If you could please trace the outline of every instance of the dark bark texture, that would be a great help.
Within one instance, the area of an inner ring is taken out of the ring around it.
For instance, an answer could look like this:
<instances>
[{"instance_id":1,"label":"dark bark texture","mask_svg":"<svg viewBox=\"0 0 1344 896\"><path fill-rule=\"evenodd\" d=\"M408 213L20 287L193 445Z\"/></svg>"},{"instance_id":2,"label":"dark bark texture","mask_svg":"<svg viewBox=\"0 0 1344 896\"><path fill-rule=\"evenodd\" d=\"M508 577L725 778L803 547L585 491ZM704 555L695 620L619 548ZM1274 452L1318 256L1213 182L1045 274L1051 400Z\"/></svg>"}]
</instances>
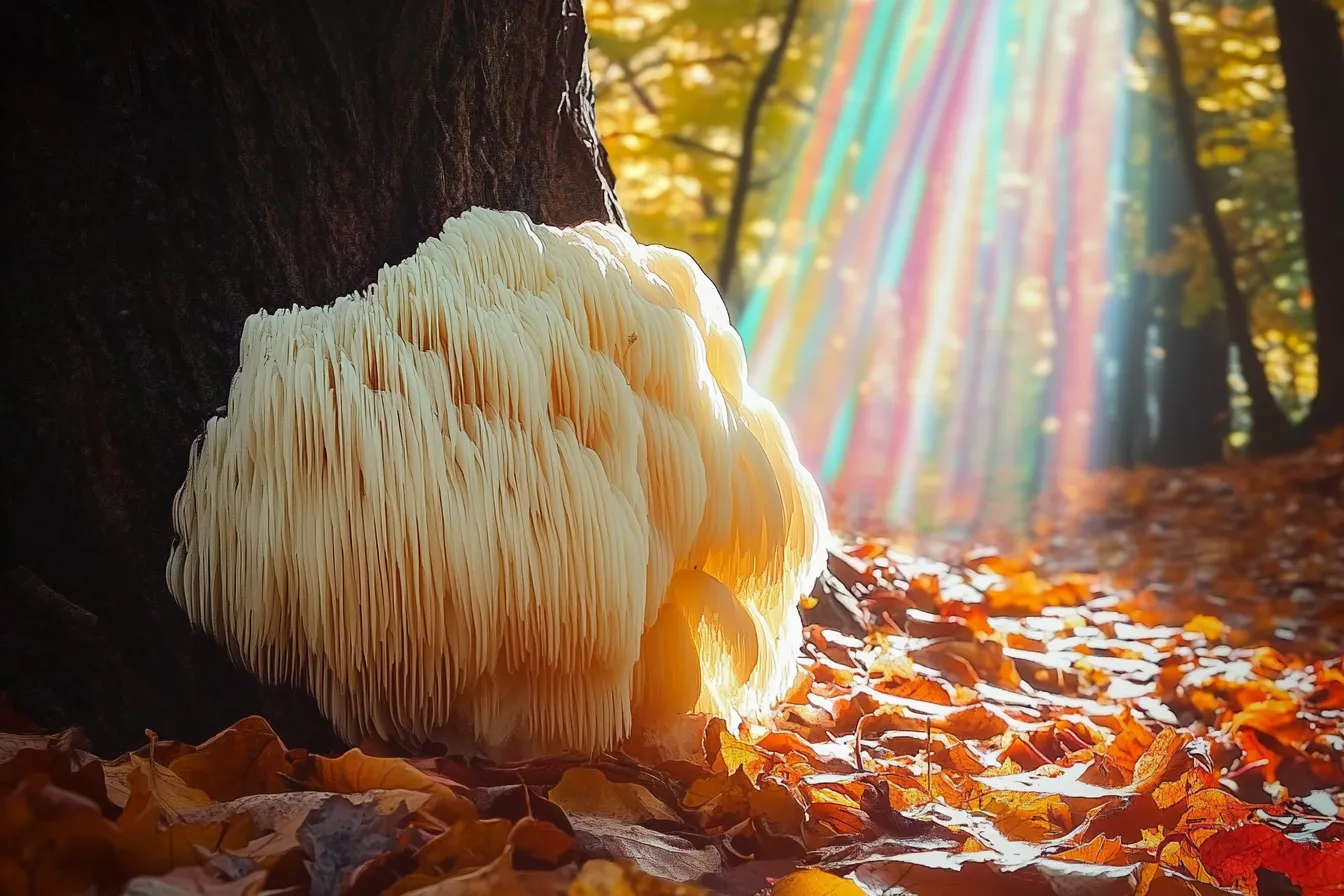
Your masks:
<instances>
[{"instance_id":1,"label":"dark bark texture","mask_svg":"<svg viewBox=\"0 0 1344 896\"><path fill-rule=\"evenodd\" d=\"M1344 194L1344 44L1340 32L1340 15L1324 0L1275 0L1274 7L1281 44L1279 54L1286 81L1285 98L1291 121L1303 224L1303 240L1313 293L1317 340L1319 389L1307 419L1308 428L1320 431L1344 424Z\"/></svg>"},{"instance_id":2,"label":"dark bark texture","mask_svg":"<svg viewBox=\"0 0 1344 896\"><path fill-rule=\"evenodd\" d=\"M172 496L184 477L190 442L227 396L243 320L258 309L325 303L368 284L382 265L402 260L452 216L474 205L520 211L554 225L622 219L594 124L585 58L586 32L578 0L391 0L387 2L227 0L103 3L92 0L33 0L6 15L4 187L8 222L2 393L4 522L0 608L0 685L21 709L46 726L83 725L100 751L138 746L149 727L162 736L198 740L250 712L263 712L283 736L314 749L337 745L307 696L260 687L204 635L192 632L164 586Z\"/></svg>"},{"instance_id":3,"label":"dark bark texture","mask_svg":"<svg viewBox=\"0 0 1344 896\"><path fill-rule=\"evenodd\" d=\"M1229 345L1224 309L1211 308L1197 321L1185 321L1183 311L1187 272L1171 275L1149 274L1150 304L1157 313L1163 357L1156 387L1157 407L1157 430L1146 459L1159 466L1184 467L1222 461L1230 424ZM1198 212L1170 105L1155 103L1150 136L1149 176L1147 194L1147 235L1149 255L1156 257L1171 251L1177 225L1188 226Z\"/></svg>"},{"instance_id":4,"label":"dark bark texture","mask_svg":"<svg viewBox=\"0 0 1344 896\"><path fill-rule=\"evenodd\" d=\"M1118 368L1114 410L1111 419L1113 431L1103 448L1097 465L1133 468L1143 463L1147 456L1150 439L1147 402L1148 380L1147 373L1148 333L1152 315L1151 295L1155 278L1140 269L1130 273L1129 286L1121 313L1115 315L1121 327L1120 344L1114 349Z\"/></svg>"},{"instance_id":5,"label":"dark bark texture","mask_svg":"<svg viewBox=\"0 0 1344 896\"><path fill-rule=\"evenodd\" d=\"M1251 428L1248 450L1252 455L1261 456L1293 449L1301 445L1300 437L1273 396L1261 358L1253 340L1249 303L1238 281L1235 268L1235 253L1216 208L1216 198L1198 158L1198 133L1194 116L1194 105L1184 78L1181 49L1172 19L1171 0L1155 0L1157 34L1162 47L1176 130L1195 206L1207 238L1224 299L1229 340L1237 350L1251 408Z\"/></svg>"},{"instance_id":6,"label":"dark bark texture","mask_svg":"<svg viewBox=\"0 0 1344 896\"><path fill-rule=\"evenodd\" d=\"M1149 457L1154 465L1169 467L1185 467L1219 462L1224 459L1223 450L1230 423L1228 372L1229 350L1224 317L1219 313L1210 313L1192 325L1183 325L1176 307L1165 315L1161 330L1164 355L1158 387L1159 418L1157 433ZM1170 309L1179 302L1180 280L1166 277L1160 288L1160 300ZM1176 303L1168 302L1173 292L1177 295Z\"/></svg>"}]
</instances>

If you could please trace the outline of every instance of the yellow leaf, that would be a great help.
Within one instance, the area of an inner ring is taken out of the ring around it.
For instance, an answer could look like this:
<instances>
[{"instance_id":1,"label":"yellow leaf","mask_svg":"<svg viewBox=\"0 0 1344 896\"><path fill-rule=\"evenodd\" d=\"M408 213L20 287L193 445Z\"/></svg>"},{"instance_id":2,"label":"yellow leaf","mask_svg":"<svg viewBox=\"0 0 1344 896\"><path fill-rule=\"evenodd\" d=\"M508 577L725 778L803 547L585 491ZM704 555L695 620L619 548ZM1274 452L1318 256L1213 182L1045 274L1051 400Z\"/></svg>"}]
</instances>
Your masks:
<instances>
[{"instance_id":1,"label":"yellow leaf","mask_svg":"<svg viewBox=\"0 0 1344 896\"><path fill-rule=\"evenodd\" d=\"M778 880L773 887L773 896L864 896L864 891L856 882L816 869L804 869L792 873Z\"/></svg>"},{"instance_id":2,"label":"yellow leaf","mask_svg":"<svg viewBox=\"0 0 1344 896\"><path fill-rule=\"evenodd\" d=\"M292 777L312 789L347 794L358 794L368 790L389 789L406 789L429 794L432 798L432 810L441 817L454 820L476 818L476 812L472 802L455 792L444 779L432 777L402 759L369 756L358 749L352 749L334 759L320 756L304 755L295 762Z\"/></svg>"},{"instance_id":3,"label":"yellow leaf","mask_svg":"<svg viewBox=\"0 0 1344 896\"><path fill-rule=\"evenodd\" d=\"M633 824L640 824L653 819L673 821L679 820L677 815L645 788L637 783L613 783L598 769L576 767L567 770L556 785L548 792L548 798L570 814L607 816Z\"/></svg>"},{"instance_id":4,"label":"yellow leaf","mask_svg":"<svg viewBox=\"0 0 1344 896\"><path fill-rule=\"evenodd\" d=\"M1210 641L1217 641L1222 639L1227 631L1227 626L1217 618L1206 615L1197 615L1184 625L1185 631L1201 635Z\"/></svg>"}]
</instances>

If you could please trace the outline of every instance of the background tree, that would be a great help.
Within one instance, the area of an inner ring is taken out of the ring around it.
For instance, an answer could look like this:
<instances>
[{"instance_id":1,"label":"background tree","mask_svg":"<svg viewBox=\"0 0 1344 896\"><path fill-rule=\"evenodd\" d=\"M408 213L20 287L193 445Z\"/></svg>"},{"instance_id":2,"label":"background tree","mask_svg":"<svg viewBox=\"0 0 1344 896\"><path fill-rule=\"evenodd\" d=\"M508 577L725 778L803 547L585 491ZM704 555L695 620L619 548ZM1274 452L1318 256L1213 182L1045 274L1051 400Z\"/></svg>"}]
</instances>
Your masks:
<instances>
[{"instance_id":1,"label":"background tree","mask_svg":"<svg viewBox=\"0 0 1344 896\"><path fill-rule=\"evenodd\" d=\"M1162 354L1161 372L1157 382L1158 427L1148 458L1160 466L1184 466L1215 462L1223 458L1230 420L1229 345L1226 320L1221 303L1200 305L1186 302L1184 293L1191 273L1178 267L1165 268L1159 264L1150 266L1147 281ZM1197 210L1188 172L1178 141L1170 103L1157 98L1150 133L1149 182L1146 198L1148 247L1152 257L1165 256Z\"/></svg>"},{"instance_id":2,"label":"background tree","mask_svg":"<svg viewBox=\"0 0 1344 896\"><path fill-rule=\"evenodd\" d=\"M1161 47L1179 148L1198 218L1208 244L1225 309L1231 343L1237 348L1239 364L1250 405L1251 419L1248 447L1255 453L1272 453L1290 446L1293 441L1293 428L1273 395L1252 334L1248 300L1238 279L1233 246L1218 212L1215 193L1199 159L1197 127L1194 116L1194 103L1186 84L1181 49L1174 25L1170 0L1155 0L1156 30Z\"/></svg>"},{"instance_id":3,"label":"background tree","mask_svg":"<svg viewBox=\"0 0 1344 896\"><path fill-rule=\"evenodd\" d=\"M1308 418L1308 427L1320 431L1344 424L1344 211L1344 95L1344 43L1339 12L1324 0L1275 0L1273 6L1280 45L1278 53L1284 76L1284 94L1292 128L1292 141L1301 206L1303 241L1312 290L1318 364L1318 390Z\"/></svg>"},{"instance_id":4,"label":"background tree","mask_svg":"<svg viewBox=\"0 0 1344 896\"><path fill-rule=\"evenodd\" d=\"M688 251L725 292L731 310L737 310L740 293L732 288L753 275L760 263L760 246L773 233L776 190L789 174L819 86L841 0L763 0L759 3L723 3L718 0L593 0L585 6L593 41L590 56L597 97L598 129L609 150L623 209L636 236Z\"/></svg>"},{"instance_id":5,"label":"background tree","mask_svg":"<svg viewBox=\"0 0 1344 896\"><path fill-rule=\"evenodd\" d=\"M1194 104L1195 158L1214 197L1215 212L1229 243L1236 282L1246 299L1251 339L1263 365L1270 391L1291 422L1301 421L1317 388L1311 292L1307 283L1292 141L1284 100L1284 77L1276 57L1279 41L1269 0L1213 3L1200 0L1172 3L1170 20L1182 59L1183 82ZM1193 213L1189 221L1172 223L1175 236L1168 249L1149 258L1153 270L1164 276L1181 276L1184 282L1180 318L1188 323L1206 320L1208 312L1224 313L1223 286L1202 222ZM1138 42L1139 90L1158 103L1168 102L1169 86L1153 6L1144 6L1149 26ZM1234 369L1230 378L1232 389L1230 447L1244 447L1251 428L1250 400L1243 372ZM1164 361L1188 367L1197 363L1163 346ZM1181 332L1170 330L1171 340L1183 339Z\"/></svg>"},{"instance_id":6,"label":"background tree","mask_svg":"<svg viewBox=\"0 0 1344 896\"><path fill-rule=\"evenodd\" d=\"M476 204L519 211L550 225L622 220L595 128L583 16L571 0L412 0L397 7L184 0L167 6L147 0L99 3L71 1L24 5L7 16L4 78L6 207L14 224L5 290L3 422L0 683L27 715L53 729L80 723L105 752L140 744L146 726L165 736L197 742L249 712L263 712L282 735L319 749L333 737L308 698L263 688L232 665L210 638L192 634L164 585L171 501L186 472L189 444L228 393L243 320L257 309L324 303L368 284L382 265L406 258L450 216Z\"/></svg>"}]
</instances>

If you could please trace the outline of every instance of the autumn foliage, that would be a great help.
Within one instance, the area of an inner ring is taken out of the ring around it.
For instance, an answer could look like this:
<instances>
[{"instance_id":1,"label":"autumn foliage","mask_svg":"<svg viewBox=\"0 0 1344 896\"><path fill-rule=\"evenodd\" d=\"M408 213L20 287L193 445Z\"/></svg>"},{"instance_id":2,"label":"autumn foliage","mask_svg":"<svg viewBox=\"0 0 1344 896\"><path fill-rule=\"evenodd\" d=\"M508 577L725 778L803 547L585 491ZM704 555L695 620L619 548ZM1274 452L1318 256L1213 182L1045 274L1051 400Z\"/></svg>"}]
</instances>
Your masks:
<instances>
[{"instance_id":1,"label":"autumn foliage","mask_svg":"<svg viewBox=\"0 0 1344 896\"><path fill-rule=\"evenodd\" d=\"M969 551L944 564L901 555L882 542L864 541L836 550L806 610L811 621L800 681L769 726L730 732L720 720L691 717L668 739L630 741L619 754L497 765L440 757L381 757L375 744L331 758L286 747L261 718L246 718L200 746L157 740L114 760L100 760L82 749L79 733L39 734L7 710L0 740L0 892L202 894L572 894L582 896L718 893L845 896L861 892L1038 894L1338 893L1344 885L1344 682L1336 604L1325 581L1286 583L1265 566L1274 551L1313 550L1301 518L1323 481L1344 471L1344 456L1325 445L1312 454L1219 474L1145 474L1099 483L1101 499L1074 519L1087 542L1056 532L1053 559ZM1084 543L1114 569L1083 575L1050 571ZM1177 577L1171 541L1184 543L1189 577ZM1179 585L1161 594L1141 584L1155 572ZM1280 486L1281 520L1263 486ZM1313 555L1292 553L1292 570Z\"/></svg>"}]
</instances>

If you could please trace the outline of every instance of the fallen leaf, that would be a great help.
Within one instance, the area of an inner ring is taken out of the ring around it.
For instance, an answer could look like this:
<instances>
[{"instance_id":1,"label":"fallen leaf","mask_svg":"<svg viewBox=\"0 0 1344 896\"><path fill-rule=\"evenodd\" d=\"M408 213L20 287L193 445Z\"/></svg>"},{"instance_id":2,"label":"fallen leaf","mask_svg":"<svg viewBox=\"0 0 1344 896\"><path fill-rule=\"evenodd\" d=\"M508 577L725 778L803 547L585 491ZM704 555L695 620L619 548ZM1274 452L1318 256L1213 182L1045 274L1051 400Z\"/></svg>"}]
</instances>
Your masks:
<instances>
[{"instance_id":1,"label":"fallen leaf","mask_svg":"<svg viewBox=\"0 0 1344 896\"><path fill-rule=\"evenodd\" d=\"M87 798L57 787L44 775L37 774L21 782L0 800L0 893L27 894L83 893L91 889L103 890L112 885L118 875L118 854L123 838L118 826L104 817L98 804Z\"/></svg>"},{"instance_id":2,"label":"fallen leaf","mask_svg":"<svg viewBox=\"0 0 1344 896\"><path fill-rule=\"evenodd\" d=\"M263 719L253 716L244 719L207 741L191 752L173 760L168 768L187 784L207 794L216 801L225 802L247 795L281 793L286 790L285 777L292 770L283 744Z\"/></svg>"},{"instance_id":3,"label":"fallen leaf","mask_svg":"<svg viewBox=\"0 0 1344 896\"><path fill-rule=\"evenodd\" d=\"M352 794L373 790L412 790L428 794L432 801L429 808L448 820L476 818L475 808L470 800L460 795L444 780L434 778L402 759L368 756L357 749L353 749L334 759L299 752L294 758L292 777L310 789Z\"/></svg>"},{"instance_id":4,"label":"fallen leaf","mask_svg":"<svg viewBox=\"0 0 1344 896\"><path fill-rule=\"evenodd\" d=\"M864 889L851 880L817 869L803 869L792 873L776 881L772 889L774 896L864 896Z\"/></svg>"},{"instance_id":5,"label":"fallen leaf","mask_svg":"<svg viewBox=\"0 0 1344 896\"><path fill-rule=\"evenodd\" d=\"M366 803L361 805L345 799L329 798L310 813L298 830L298 840L309 860L311 896L339 896L348 878L360 865L387 851L396 841L398 829L406 821L409 811L403 806L389 814L379 813L376 807Z\"/></svg>"},{"instance_id":6,"label":"fallen leaf","mask_svg":"<svg viewBox=\"0 0 1344 896\"><path fill-rule=\"evenodd\" d=\"M137 874L163 874L176 867L197 864L203 850L210 852L243 847L251 840L252 826L250 818L244 815L198 823L183 816L183 812L209 805L211 801L202 793L186 786L179 778L150 760L145 760L145 765L132 767L126 779L129 792L117 824L123 833L121 856L128 869Z\"/></svg>"},{"instance_id":7,"label":"fallen leaf","mask_svg":"<svg viewBox=\"0 0 1344 896\"><path fill-rule=\"evenodd\" d=\"M565 771L560 780L547 794L549 799L571 815L602 815L631 824L639 824L655 819L678 822L680 818L645 788L637 784L612 782L598 769L575 767Z\"/></svg>"},{"instance_id":8,"label":"fallen leaf","mask_svg":"<svg viewBox=\"0 0 1344 896\"><path fill-rule=\"evenodd\" d=\"M266 871L258 871L233 880L225 880L211 874L200 866L185 868L177 868L161 876L154 877L144 876L133 878L127 882L121 896L256 896L263 891Z\"/></svg>"},{"instance_id":9,"label":"fallen leaf","mask_svg":"<svg viewBox=\"0 0 1344 896\"><path fill-rule=\"evenodd\" d=\"M418 888L398 891L408 896L533 896L512 867L510 854L507 850L493 862L471 871L433 882Z\"/></svg>"},{"instance_id":10,"label":"fallen leaf","mask_svg":"<svg viewBox=\"0 0 1344 896\"><path fill-rule=\"evenodd\" d=\"M697 847L684 838L638 826L625 824L605 816L578 816L571 818L579 845L587 854L599 858L613 858L630 862L645 872L673 882L686 883L721 869L722 859L713 847Z\"/></svg>"},{"instance_id":11,"label":"fallen leaf","mask_svg":"<svg viewBox=\"0 0 1344 896\"><path fill-rule=\"evenodd\" d=\"M1248 824L1219 831L1203 841L1199 848L1199 857L1212 876L1222 885L1253 893L1257 891L1256 876L1260 870L1279 872L1300 889L1302 896L1322 896L1344 892L1344 840L1315 843L1304 843L1264 824Z\"/></svg>"}]
</instances>

